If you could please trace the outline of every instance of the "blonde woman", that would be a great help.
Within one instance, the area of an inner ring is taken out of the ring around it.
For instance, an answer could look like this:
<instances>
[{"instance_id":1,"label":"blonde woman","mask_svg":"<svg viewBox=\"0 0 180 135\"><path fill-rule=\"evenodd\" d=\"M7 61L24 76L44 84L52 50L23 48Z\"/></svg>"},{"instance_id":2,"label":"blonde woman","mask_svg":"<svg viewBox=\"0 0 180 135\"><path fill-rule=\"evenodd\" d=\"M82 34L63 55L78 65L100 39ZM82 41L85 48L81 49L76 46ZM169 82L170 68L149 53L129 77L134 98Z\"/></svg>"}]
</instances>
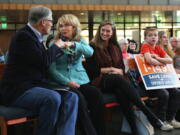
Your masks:
<instances>
[{"instance_id":1,"label":"blonde woman","mask_svg":"<svg viewBox=\"0 0 180 135\"><path fill-rule=\"evenodd\" d=\"M84 56L86 58L93 55L93 50L85 41L81 36L80 34L81 32L81 28L80 23L77 17L71 14L66 14L64 15L58 19L57 26L57 33L55 36L54 41L50 43L50 45L57 40L60 39L62 43L73 44L73 47L66 49L64 49L64 55L60 58L50 65L50 71L49 69L50 77L51 78L49 83L55 86L58 86L63 85L68 86L73 89L78 94L79 98L79 117L80 123L84 132L83 135L104 135L105 133L103 106L102 94L101 93L98 89L90 85L88 76L82 64L82 60ZM86 105L86 101L87 103L87 108Z\"/></svg>"},{"instance_id":2,"label":"blonde woman","mask_svg":"<svg viewBox=\"0 0 180 135\"><path fill-rule=\"evenodd\" d=\"M158 33L158 37L159 37L157 45L158 45L162 46L160 47L163 48L170 57L173 58L175 54L174 53L171 46L167 37L167 34L163 31L159 31Z\"/></svg>"},{"instance_id":3,"label":"blonde woman","mask_svg":"<svg viewBox=\"0 0 180 135\"><path fill-rule=\"evenodd\" d=\"M177 45L176 48L176 50L174 58L173 57L174 67L175 69L177 74L180 74L180 45Z\"/></svg>"}]
</instances>

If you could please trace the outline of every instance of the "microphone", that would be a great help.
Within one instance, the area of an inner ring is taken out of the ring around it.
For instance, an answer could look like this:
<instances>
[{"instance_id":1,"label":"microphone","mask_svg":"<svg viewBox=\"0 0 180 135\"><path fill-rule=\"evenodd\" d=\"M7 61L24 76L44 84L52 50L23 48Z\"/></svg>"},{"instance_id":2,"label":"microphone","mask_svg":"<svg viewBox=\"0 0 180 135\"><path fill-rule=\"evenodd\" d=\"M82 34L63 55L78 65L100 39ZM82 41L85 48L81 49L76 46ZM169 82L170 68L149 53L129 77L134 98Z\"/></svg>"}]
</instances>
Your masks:
<instances>
[{"instance_id":1,"label":"microphone","mask_svg":"<svg viewBox=\"0 0 180 135\"><path fill-rule=\"evenodd\" d=\"M64 42L69 41L69 39L67 37L63 36L62 35L60 39ZM73 46L68 47L68 49L72 49L75 48L75 45L71 45Z\"/></svg>"},{"instance_id":2,"label":"microphone","mask_svg":"<svg viewBox=\"0 0 180 135\"><path fill-rule=\"evenodd\" d=\"M68 38L64 36L60 36L62 37L60 39L65 42L68 41Z\"/></svg>"}]
</instances>

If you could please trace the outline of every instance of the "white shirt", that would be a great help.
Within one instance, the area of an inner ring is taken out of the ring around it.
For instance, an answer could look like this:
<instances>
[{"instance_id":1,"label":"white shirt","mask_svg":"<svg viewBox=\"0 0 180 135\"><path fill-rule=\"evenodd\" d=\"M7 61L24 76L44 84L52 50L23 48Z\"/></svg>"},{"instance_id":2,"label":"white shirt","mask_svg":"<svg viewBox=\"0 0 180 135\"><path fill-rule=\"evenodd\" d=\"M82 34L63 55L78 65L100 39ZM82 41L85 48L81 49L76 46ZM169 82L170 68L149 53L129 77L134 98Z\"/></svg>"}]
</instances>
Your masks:
<instances>
[{"instance_id":1,"label":"white shirt","mask_svg":"<svg viewBox=\"0 0 180 135\"><path fill-rule=\"evenodd\" d=\"M40 43L43 42L44 38L42 34L38 31L28 22L28 24L27 24L35 34L37 37Z\"/></svg>"}]
</instances>

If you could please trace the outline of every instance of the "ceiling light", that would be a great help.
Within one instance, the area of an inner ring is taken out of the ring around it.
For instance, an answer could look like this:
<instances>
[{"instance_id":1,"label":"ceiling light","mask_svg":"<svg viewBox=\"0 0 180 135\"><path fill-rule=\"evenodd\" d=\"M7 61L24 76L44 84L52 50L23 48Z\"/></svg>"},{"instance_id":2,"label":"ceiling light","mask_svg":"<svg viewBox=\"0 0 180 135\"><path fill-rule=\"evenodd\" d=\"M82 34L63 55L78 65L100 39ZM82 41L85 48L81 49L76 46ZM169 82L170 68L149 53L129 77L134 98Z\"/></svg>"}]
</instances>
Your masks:
<instances>
[{"instance_id":1,"label":"ceiling light","mask_svg":"<svg viewBox=\"0 0 180 135\"><path fill-rule=\"evenodd\" d=\"M84 15L83 11L82 13L81 11L80 15Z\"/></svg>"}]
</instances>

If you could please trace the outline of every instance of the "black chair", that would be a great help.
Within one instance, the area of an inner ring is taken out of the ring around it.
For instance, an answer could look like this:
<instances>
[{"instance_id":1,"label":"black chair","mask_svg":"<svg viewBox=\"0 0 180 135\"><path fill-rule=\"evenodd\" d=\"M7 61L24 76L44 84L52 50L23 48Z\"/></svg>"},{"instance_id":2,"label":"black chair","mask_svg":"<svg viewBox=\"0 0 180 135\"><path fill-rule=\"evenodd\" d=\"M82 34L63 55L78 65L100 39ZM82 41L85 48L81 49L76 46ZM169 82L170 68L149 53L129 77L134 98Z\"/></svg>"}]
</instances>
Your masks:
<instances>
[{"instance_id":1,"label":"black chair","mask_svg":"<svg viewBox=\"0 0 180 135\"><path fill-rule=\"evenodd\" d=\"M35 134L35 131L37 123L37 115L31 111L30 110L26 110L21 108L13 107L9 107L2 105L0 105L0 121L1 135L8 135L8 126L18 124L29 122L33 122L33 131ZM5 64L0 64L0 81L4 72L4 70L6 66Z\"/></svg>"},{"instance_id":2,"label":"black chair","mask_svg":"<svg viewBox=\"0 0 180 135\"><path fill-rule=\"evenodd\" d=\"M23 109L19 108L12 107L8 107L1 105L0 106L0 121L1 135L8 135L8 126L12 125L25 123L28 122L32 122L33 124L33 132L34 134L37 126L37 121L36 114L28 110Z\"/></svg>"}]
</instances>

